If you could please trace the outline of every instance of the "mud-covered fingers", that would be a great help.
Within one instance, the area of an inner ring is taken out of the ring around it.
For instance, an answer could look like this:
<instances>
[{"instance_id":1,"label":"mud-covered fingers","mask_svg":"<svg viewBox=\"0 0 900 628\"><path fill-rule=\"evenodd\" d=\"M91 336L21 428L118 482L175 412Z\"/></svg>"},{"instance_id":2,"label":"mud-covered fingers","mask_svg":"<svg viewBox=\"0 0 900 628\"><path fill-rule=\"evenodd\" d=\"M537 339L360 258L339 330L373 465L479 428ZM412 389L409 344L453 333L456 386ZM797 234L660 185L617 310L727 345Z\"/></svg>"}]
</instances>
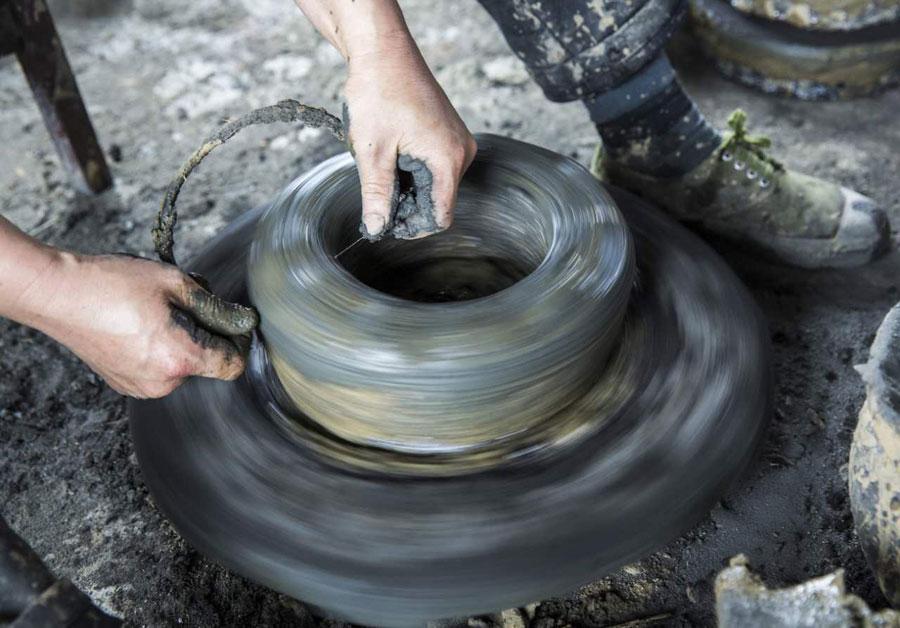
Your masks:
<instances>
[{"instance_id":1,"label":"mud-covered fingers","mask_svg":"<svg viewBox=\"0 0 900 628\"><path fill-rule=\"evenodd\" d=\"M381 236L389 223L396 200L397 178L396 152L366 145L363 149L357 146L355 155L360 178L362 209L362 221L365 231L364 235L370 239L376 239Z\"/></svg>"},{"instance_id":2,"label":"mud-covered fingers","mask_svg":"<svg viewBox=\"0 0 900 628\"><path fill-rule=\"evenodd\" d=\"M195 279L184 278L180 283L174 294L176 303L184 310L190 312L203 327L213 332L226 336L236 336L250 333L258 324L259 320L257 312L254 308L230 302L220 298L197 283Z\"/></svg>"},{"instance_id":3,"label":"mud-covered fingers","mask_svg":"<svg viewBox=\"0 0 900 628\"><path fill-rule=\"evenodd\" d=\"M254 308L224 300L206 289L198 283L198 278L202 281L202 277L181 275L172 294L171 317L173 325L186 334L193 346L193 350L183 363L175 365L174 376L196 375L227 380L235 379L244 371L245 357L249 348L249 334L258 325L259 317Z\"/></svg>"},{"instance_id":4,"label":"mud-covered fingers","mask_svg":"<svg viewBox=\"0 0 900 628\"><path fill-rule=\"evenodd\" d=\"M432 187L430 191L433 201L433 213L435 223L440 230L445 230L451 226L453 219L453 214L462 173L456 163L449 158L444 158L436 164L434 170Z\"/></svg>"},{"instance_id":5,"label":"mud-covered fingers","mask_svg":"<svg viewBox=\"0 0 900 628\"><path fill-rule=\"evenodd\" d=\"M453 213L462 177L474 158L477 148L474 138L468 134L464 137L454 139L445 143L440 152L429 158L416 160L411 171L418 199L429 199L435 224L439 231L449 228L453 220Z\"/></svg>"},{"instance_id":6,"label":"mud-covered fingers","mask_svg":"<svg viewBox=\"0 0 900 628\"><path fill-rule=\"evenodd\" d=\"M167 365L168 375L176 381L192 375L227 380L233 380L240 376L245 367L245 351L230 338L223 337L206 329L197 322L191 313L172 305L170 314L171 322L177 333L185 333L191 344L189 349L183 352L176 350L170 352L170 364Z\"/></svg>"},{"instance_id":7,"label":"mud-covered fingers","mask_svg":"<svg viewBox=\"0 0 900 628\"><path fill-rule=\"evenodd\" d=\"M193 272L187 272L188 276L192 279L202 288L208 292L213 292L208 281L204 276L199 273Z\"/></svg>"},{"instance_id":8,"label":"mud-covered fingers","mask_svg":"<svg viewBox=\"0 0 900 628\"><path fill-rule=\"evenodd\" d=\"M229 381L236 379L244 372L246 365L246 359L239 349L231 340L213 335L209 345L203 349L198 366L195 371L195 375Z\"/></svg>"}]
</instances>

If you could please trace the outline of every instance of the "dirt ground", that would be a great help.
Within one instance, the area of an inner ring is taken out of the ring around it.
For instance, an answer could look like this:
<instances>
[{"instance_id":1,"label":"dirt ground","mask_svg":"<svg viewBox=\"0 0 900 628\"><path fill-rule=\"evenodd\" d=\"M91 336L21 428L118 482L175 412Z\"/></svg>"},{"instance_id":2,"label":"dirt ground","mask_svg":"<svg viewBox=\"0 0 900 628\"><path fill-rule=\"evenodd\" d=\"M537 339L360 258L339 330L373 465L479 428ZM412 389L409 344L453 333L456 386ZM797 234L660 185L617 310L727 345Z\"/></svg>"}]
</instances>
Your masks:
<instances>
[{"instance_id":1,"label":"dirt ground","mask_svg":"<svg viewBox=\"0 0 900 628\"><path fill-rule=\"evenodd\" d=\"M14 58L0 59L0 212L24 229L48 242L84 251L124 251L150 255L150 227L166 182L203 136L223 118L289 96L339 112L342 60L311 28L289 0L108 0L109 11L97 16L60 15L58 25L116 179L116 189L98 198L79 197L69 186ZM863 361L880 320L898 297L900 253L863 270L809 273L766 266L724 251L769 317L775 358L776 410L762 454L746 476L701 523L664 549L565 598L542 602L527 609L531 625L542 626L660 625L701 626L713 623L712 580L730 556L743 551L770 585L787 584L843 567L850 589L878 608L886 605L866 567L853 528L846 487L848 450L864 390L852 366ZM252 626L322 625L304 605L255 585L211 563L187 546L154 508L135 463L124 402L66 351L37 332L0 320L0 511L57 573L70 576L106 608L136 625ZM475 1L408 0L402 3L415 36L435 73L471 129L499 133L543 145L587 163L597 138L581 105L547 103L504 44L492 22ZM900 119L900 91L853 103L808 104L766 97L718 79L704 61L691 57L679 63L687 86L711 119L721 124L736 105L748 110L752 129L771 135L780 158L805 172L834 178L877 199L900 226ZM278 126L255 131L220 151L184 189L179 230L182 257L187 255L245 209L263 201L300 172L343 148L323 133Z\"/></svg>"}]
</instances>

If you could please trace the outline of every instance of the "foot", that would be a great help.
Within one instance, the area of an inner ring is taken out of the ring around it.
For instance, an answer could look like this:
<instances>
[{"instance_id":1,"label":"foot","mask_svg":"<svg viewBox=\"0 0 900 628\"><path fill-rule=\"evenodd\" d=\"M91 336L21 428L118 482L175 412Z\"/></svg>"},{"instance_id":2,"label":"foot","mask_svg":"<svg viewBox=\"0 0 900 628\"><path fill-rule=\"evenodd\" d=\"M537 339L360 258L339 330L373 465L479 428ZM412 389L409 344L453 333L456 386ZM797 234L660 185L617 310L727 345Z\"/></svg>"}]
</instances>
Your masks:
<instances>
[{"instance_id":1,"label":"foot","mask_svg":"<svg viewBox=\"0 0 900 628\"><path fill-rule=\"evenodd\" d=\"M601 179L633 191L653 201L682 221L696 224L705 230L751 246L776 261L805 268L850 267L864 264L888 250L890 227L886 215L871 199L827 181L788 170L767 154L769 139L747 135L745 128L746 114L738 109L728 118L729 129L719 147L695 169L680 177L664 178L643 174L607 158L600 144L590 168Z\"/></svg>"}]
</instances>

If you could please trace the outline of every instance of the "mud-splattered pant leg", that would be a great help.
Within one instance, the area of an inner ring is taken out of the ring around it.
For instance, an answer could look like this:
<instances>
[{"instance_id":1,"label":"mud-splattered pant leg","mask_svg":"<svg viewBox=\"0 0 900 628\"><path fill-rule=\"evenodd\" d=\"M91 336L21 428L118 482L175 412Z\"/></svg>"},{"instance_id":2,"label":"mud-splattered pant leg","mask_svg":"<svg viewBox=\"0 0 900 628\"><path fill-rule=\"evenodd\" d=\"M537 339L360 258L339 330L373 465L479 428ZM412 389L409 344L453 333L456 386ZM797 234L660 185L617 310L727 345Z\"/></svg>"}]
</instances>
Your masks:
<instances>
[{"instance_id":1,"label":"mud-splattered pant leg","mask_svg":"<svg viewBox=\"0 0 900 628\"><path fill-rule=\"evenodd\" d=\"M664 46L684 15L685 3L681 0L479 0L499 25L504 36L549 99L555 101L583 100L601 136L607 157L646 174L665 177L680 176L692 170L718 146L720 138L716 130L709 125L679 83L663 51Z\"/></svg>"},{"instance_id":2,"label":"mud-splattered pant leg","mask_svg":"<svg viewBox=\"0 0 900 628\"><path fill-rule=\"evenodd\" d=\"M585 98L584 103L601 136L607 157L634 170L657 177L677 177L690 172L706 159L722 142L717 130L709 125L693 101L683 89L665 53L661 53L655 60L624 83L597 96Z\"/></svg>"},{"instance_id":3,"label":"mud-splattered pant leg","mask_svg":"<svg viewBox=\"0 0 900 628\"><path fill-rule=\"evenodd\" d=\"M531 74L550 100L560 102L570 101L600 94L620 85L651 62L658 56L685 13L686 0L478 0L497 23L507 41L517 56L523 60Z\"/></svg>"}]
</instances>

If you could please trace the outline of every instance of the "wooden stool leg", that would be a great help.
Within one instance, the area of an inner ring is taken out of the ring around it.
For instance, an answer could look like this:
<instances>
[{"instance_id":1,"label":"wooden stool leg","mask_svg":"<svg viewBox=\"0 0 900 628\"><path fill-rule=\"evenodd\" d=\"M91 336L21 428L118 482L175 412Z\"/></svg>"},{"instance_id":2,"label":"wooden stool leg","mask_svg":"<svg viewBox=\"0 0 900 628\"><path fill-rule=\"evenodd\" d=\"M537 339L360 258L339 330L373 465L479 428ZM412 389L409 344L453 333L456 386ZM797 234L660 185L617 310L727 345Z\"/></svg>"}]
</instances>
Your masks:
<instances>
[{"instance_id":1,"label":"wooden stool leg","mask_svg":"<svg viewBox=\"0 0 900 628\"><path fill-rule=\"evenodd\" d=\"M83 191L97 193L109 188L113 182L110 173L52 19L44 0L12 0L10 7L21 39L16 53L51 136L63 163L78 188Z\"/></svg>"}]
</instances>

